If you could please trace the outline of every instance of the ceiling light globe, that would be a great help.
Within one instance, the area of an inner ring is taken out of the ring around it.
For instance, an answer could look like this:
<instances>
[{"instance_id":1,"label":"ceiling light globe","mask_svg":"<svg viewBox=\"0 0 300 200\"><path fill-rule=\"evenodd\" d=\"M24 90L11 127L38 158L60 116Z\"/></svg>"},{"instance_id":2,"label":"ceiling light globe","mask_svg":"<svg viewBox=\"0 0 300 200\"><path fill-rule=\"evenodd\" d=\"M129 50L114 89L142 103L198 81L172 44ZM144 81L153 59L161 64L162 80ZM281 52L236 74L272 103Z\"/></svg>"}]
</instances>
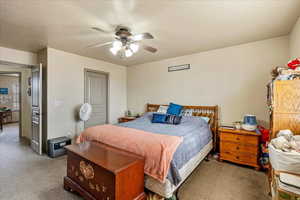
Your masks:
<instances>
[{"instance_id":1,"label":"ceiling light globe","mask_svg":"<svg viewBox=\"0 0 300 200\"><path fill-rule=\"evenodd\" d=\"M114 55L116 55L118 53L119 49L113 47L111 48L110 49L111 53Z\"/></svg>"},{"instance_id":2,"label":"ceiling light globe","mask_svg":"<svg viewBox=\"0 0 300 200\"><path fill-rule=\"evenodd\" d=\"M126 57L130 57L134 54L133 53L130 49L126 49L128 50L125 50L125 55Z\"/></svg>"},{"instance_id":3,"label":"ceiling light globe","mask_svg":"<svg viewBox=\"0 0 300 200\"><path fill-rule=\"evenodd\" d=\"M113 48L117 49L121 49L122 45L122 42L117 40L115 41L114 41L112 45L113 47Z\"/></svg>"},{"instance_id":4,"label":"ceiling light globe","mask_svg":"<svg viewBox=\"0 0 300 200\"><path fill-rule=\"evenodd\" d=\"M131 43L129 46L129 48L133 51L131 52L136 53L139 49L139 45L135 43Z\"/></svg>"}]
</instances>

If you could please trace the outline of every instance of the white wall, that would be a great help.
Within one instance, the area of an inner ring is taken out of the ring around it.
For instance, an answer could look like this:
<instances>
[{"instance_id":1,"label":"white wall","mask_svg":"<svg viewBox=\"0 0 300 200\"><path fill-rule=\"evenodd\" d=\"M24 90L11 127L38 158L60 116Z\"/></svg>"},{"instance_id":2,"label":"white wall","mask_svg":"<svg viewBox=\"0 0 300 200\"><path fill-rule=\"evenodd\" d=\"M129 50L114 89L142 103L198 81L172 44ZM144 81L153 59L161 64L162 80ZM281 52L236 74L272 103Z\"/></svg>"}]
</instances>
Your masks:
<instances>
[{"instance_id":1,"label":"white wall","mask_svg":"<svg viewBox=\"0 0 300 200\"><path fill-rule=\"evenodd\" d=\"M300 18L298 18L298 19L292 30L290 34L290 38L289 42L290 48L289 55L290 53L290 59L294 59L298 57L300 57Z\"/></svg>"},{"instance_id":2,"label":"white wall","mask_svg":"<svg viewBox=\"0 0 300 200\"><path fill-rule=\"evenodd\" d=\"M31 139L31 96L30 98L27 94L27 90L29 86L28 83L28 78L31 77L31 69L27 68L17 67L2 65L0 65L0 71L3 72L21 72L21 86L22 84L21 91L21 100L22 104L21 108L22 136L27 138L30 139Z\"/></svg>"},{"instance_id":3,"label":"white wall","mask_svg":"<svg viewBox=\"0 0 300 200\"><path fill-rule=\"evenodd\" d=\"M13 49L2 47L0 47L0 61L10 62L15 63L26 65L33 65L37 64L37 54L29 52Z\"/></svg>"},{"instance_id":4,"label":"white wall","mask_svg":"<svg viewBox=\"0 0 300 200\"><path fill-rule=\"evenodd\" d=\"M259 120L268 121L268 116L266 102L266 98L267 92L266 85L270 80L270 73L272 68L279 65L284 65L288 59L288 37L280 37L251 43L220 49L154 62L129 67L127 71L128 89L128 108L135 113L144 111L146 103L155 103L160 104L172 102L185 105L219 105L221 112L221 122L226 123L230 123L237 120L241 120L243 115L248 113L255 114ZM168 72L168 66L186 64L191 64L191 70L184 71Z\"/></svg>"},{"instance_id":5,"label":"white wall","mask_svg":"<svg viewBox=\"0 0 300 200\"><path fill-rule=\"evenodd\" d=\"M88 69L97 70L109 73L109 119L110 123L116 123L118 117L122 116L127 108L126 68L122 66L117 65L98 60L85 57L50 48L48 48L48 64L47 68L48 78L47 82L48 86L48 139L67 135L68 132L77 133L78 124L75 119L75 109L84 102L84 69Z\"/></svg>"}]
</instances>

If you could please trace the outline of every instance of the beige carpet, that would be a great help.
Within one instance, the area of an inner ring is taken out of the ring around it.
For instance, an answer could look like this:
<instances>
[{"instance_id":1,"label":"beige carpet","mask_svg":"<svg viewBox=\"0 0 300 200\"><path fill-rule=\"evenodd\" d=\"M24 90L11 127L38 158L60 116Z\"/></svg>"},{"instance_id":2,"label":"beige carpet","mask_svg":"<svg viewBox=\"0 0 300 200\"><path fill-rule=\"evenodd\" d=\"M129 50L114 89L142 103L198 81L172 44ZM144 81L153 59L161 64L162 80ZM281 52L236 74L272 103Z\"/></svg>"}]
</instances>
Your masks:
<instances>
[{"instance_id":1,"label":"beige carpet","mask_svg":"<svg viewBox=\"0 0 300 200\"><path fill-rule=\"evenodd\" d=\"M18 137L18 129L17 124L12 124L4 126L4 131L0 133L0 200L61 200L82 199L79 197L64 190L62 186L62 181L66 171L66 157L61 157L57 159L52 159L45 156L36 155L23 141L19 142ZM211 161L202 163L181 188L179 194L180 200L266 200L270 199L267 195L267 184L265 174L251 169L227 163L222 163L212 160Z\"/></svg>"}]
</instances>

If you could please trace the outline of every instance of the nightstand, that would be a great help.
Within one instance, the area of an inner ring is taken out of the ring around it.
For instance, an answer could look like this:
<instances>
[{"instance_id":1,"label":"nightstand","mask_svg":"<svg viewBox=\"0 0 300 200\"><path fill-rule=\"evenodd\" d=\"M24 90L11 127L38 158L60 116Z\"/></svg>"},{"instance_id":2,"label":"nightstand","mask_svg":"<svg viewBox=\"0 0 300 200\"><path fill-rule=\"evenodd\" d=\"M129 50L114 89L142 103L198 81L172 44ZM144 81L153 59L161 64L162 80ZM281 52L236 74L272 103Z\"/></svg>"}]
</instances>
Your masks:
<instances>
[{"instance_id":1,"label":"nightstand","mask_svg":"<svg viewBox=\"0 0 300 200\"><path fill-rule=\"evenodd\" d=\"M118 122L121 123L128 122L136 119L138 117L132 117L134 116L130 117L129 116L127 117L122 117L118 119Z\"/></svg>"},{"instance_id":2,"label":"nightstand","mask_svg":"<svg viewBox=\"0 0 300 200\"><path fill-rule=\"evenodd\" d=\"M236 163L250 166L255 167L256 171L260 169L259 160L259 142L260 134L255 133L250 131L233 129L219 128L220 148L220 161L226 160L232 162Z\"/></svg>"}]
</instances>

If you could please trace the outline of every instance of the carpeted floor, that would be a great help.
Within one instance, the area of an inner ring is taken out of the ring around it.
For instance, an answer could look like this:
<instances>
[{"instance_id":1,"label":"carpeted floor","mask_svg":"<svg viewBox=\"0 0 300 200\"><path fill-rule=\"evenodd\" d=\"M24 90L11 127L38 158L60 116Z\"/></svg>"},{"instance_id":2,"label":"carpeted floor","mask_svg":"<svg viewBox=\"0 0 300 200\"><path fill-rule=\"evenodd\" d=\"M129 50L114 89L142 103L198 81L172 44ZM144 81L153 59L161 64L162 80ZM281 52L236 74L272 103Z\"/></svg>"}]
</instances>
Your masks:
<instances>
[{"instance_id":1,"label":"carpeted floor","mask_svg":"<svg viewBox=\"0 0 300 200\"><path fill-rule=\"evenodd\" d=\"M4 126L4 131L0 133L0 200L61 200L82 199L79 197L64 190L62 186L62 181L66 171L66 157L61 157L57 159L52 159L45 156L40 156L35 154L23 140L19 142L18 135L18 129L17 124L12 124ZM179 192L180 200L269 200L267 193L267 185L265 173L255 171L255 170L227 163L221 163L214 160L207 162L203 161L182 187Z\"/></svg>"}]
</instances>

